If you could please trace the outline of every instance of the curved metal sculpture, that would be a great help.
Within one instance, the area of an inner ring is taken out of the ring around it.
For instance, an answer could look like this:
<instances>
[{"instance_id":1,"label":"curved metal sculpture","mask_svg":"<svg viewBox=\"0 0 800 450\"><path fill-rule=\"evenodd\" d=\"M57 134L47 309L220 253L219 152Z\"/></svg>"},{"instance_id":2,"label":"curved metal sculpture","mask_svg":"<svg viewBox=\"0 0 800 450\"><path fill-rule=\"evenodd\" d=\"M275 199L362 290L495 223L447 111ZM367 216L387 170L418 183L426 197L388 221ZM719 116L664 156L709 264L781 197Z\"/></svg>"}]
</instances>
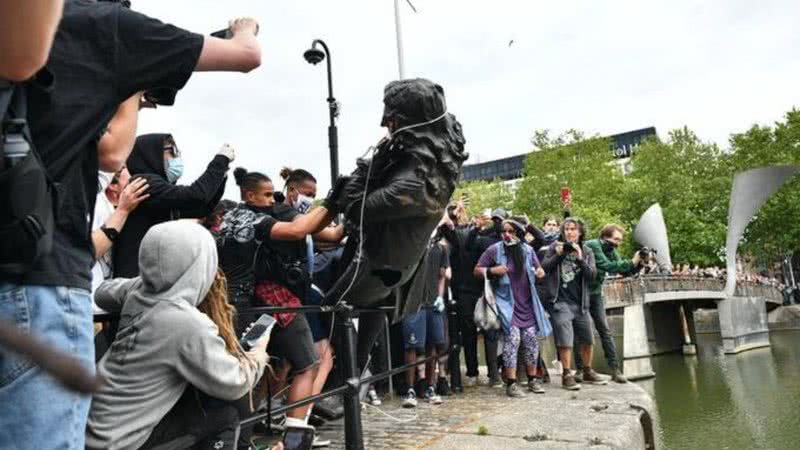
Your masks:
<instances>
[{"instance_id":1,"label":"curved metal sculpture","mask_svg":"<svg viewBox=\"0 0 800 450\"><path fill-rule=\"evenodd\" d=\"M660 204L656 203L649 207L641 217L633 233L633 239L640 244L653 249L657 252L655 256L656 261L659 267L663 271L668 271L672 269L672 265L667 230L662 210Z\"/></svg>"},{"instance_id":2,"label":"curved metal sculpture","mask_svg":"<svg viewBox=\"0 0 800 450\"><path fill-rule=\"evenodd\" d=\"M727 295L733 296L736 288L736 256L739 242L747 226L766 201L787 181L800 171L800 166L790 165L771 166L754 169L739 173L734 178L729 207L728 232L726 241L727 281L725 289Z\"/></svg>"}]
</instances>

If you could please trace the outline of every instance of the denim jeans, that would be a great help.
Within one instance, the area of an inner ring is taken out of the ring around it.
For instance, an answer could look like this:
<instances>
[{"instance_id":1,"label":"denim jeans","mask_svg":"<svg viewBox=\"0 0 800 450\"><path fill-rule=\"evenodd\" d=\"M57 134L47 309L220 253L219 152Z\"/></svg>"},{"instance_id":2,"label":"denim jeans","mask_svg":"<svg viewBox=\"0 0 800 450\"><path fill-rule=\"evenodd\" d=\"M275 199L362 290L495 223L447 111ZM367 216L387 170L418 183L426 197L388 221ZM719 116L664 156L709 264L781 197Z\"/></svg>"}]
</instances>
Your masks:
<instances>
[{"instance_id":1,"label":"denim jeans","mask_svg":"<svg viewBox=\"0 0 800 450\"><path fill-rule=\"evenodd\" d=\"M90 402L90 396L77 394L62 387L58 382L28 361L0 348L0 437L0 449L22 448L49 449L84 449L85 428ZM78 359L90 373L95 373L91 298L89 291L64 287L21 285L0 282L0 318L14 323L21 329L43 340L52 347Z\"/></svg>"},{"instance_id":2,"label":"denim jeans","mask_svg":"<svg viewBox=\"0 0 800 450\"><path fill-rule=\"evenodd\" d=\"M611 335L607 320L605 309L605 303L602 295L590 295L590 314L593 320L595 328L600 338L609 369L613 371L619 368L615 343ZM578 350L573 353L575 354L576 369L582 369L584 365Z\"/></svg>"}]
</instances>

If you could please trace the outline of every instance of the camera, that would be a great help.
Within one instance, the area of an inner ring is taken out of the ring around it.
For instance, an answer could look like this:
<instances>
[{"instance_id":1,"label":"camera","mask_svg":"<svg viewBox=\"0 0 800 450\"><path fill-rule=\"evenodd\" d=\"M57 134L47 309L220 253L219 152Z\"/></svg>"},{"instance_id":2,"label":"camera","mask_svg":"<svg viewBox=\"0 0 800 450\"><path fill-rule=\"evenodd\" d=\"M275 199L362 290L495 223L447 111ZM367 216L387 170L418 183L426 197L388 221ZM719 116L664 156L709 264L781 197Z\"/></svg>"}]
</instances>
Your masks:
<instances>
[{"instance_id":1,"label":"camera","mask_svg":"<svg viewBox=\"0 0 800 450\"><path fill-rule=\"evenodd\" d=\"M577 243L573 242L565 241L567 242L560 242L563 246L564 252L566 254L577 252L578 248L579 248Z\"/></svg>"},{"instance_id":2,"label":"camera","mask_svg":"<svg viewBox=\"0 0 800 450\"><path fill-rule=\"evenodd\" d=\"M283 265L284 275L288 287L300 286L305 282L306 278L306 272L299 260L291 263Z\"/></svg>"},{"instance_id":3,"label":"camera","mask_svg":"<svg viewBox=\"0 0 800 450\"><path fill-rule=\"evenodd\" d=\"M647 262L654 258L657 253L658 253L656 249L654 249L647 247L642 247L639 251L640 259L645 262Z\"/></svg>"}]
</instances>

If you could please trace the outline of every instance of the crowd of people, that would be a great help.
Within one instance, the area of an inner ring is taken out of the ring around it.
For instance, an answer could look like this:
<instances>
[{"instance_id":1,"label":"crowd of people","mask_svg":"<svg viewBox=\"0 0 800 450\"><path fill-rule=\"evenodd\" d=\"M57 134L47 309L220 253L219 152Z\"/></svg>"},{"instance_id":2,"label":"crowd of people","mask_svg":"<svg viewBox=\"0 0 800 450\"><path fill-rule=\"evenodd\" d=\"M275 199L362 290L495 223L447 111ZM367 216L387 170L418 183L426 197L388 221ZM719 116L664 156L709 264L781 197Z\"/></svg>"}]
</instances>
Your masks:
<instances>
[{"instance_id":1,"label":"crowd of people","mask_svg":"<svg viewBox=\"0 0 800 450\"><path fill-rule=\"evenodd\" d=\"M283 168L280 187L264 172L233 166L237 149L224 143L198 178L183 182L183 153L170 132L137 135L138 114L157 105L170 105L195 71L250 71L262 64L257 22L249 17L231 20L228 39L194 33L132 11L123 1L0 0L0 101L3 123L0 181L0 319L76 360L85 372L100 375L96 392L76 394L26 357L4 348L0 351L0 398L2 422L0 448L74 449L247 448L257 427L241 428L240 422L276 402L290 404L345 382L337 363L339 316L296 308L345 302L358 307L391 305L399 322L376 344L386 314L373 312L361 314L356 359L362 373L382 366L386 347L402 349L393 355L412 365L427 356L424 366L410 368L400 382L403 407L414 408L419 398L438 406L443 397L479 384L478 336L484 336L488 385L502 386L510 398L544 393L550 375L540 353L544 338L553 335L563 389L578 390L583 383L627 382L606 321L602 285L606 276L632 276L651 262L639 252L625 260L616 251L624 239L624 228L610 223L593 239L577 217L546 217L540 226L498 208L469 220L463 202L450 202L465 154L461 126L447 110L442 87L424 79L394 81L385 88L382 122L389 134L375 146L372 158L359 160L355 172L336 180L327 195L319 200L315 175L301 168ZM334 398L293 408L269 428L310 428L342 413ZM246 347L239 341L256 319L250 308L277 307L274 328ZM598 333L611 376L593 370L594 330ZM448 383L448 375L461 369L458 355L447 354L452 343L462 346L467 373L463 383ZM495 314L492 325L476 326L475 311L484 305ZM229 173L239 188L239 199L222 199ZM367 389L367 402L379 406L382 385ZM314 447L328 444L316 437Z\"/></svg>"}]
</instances>

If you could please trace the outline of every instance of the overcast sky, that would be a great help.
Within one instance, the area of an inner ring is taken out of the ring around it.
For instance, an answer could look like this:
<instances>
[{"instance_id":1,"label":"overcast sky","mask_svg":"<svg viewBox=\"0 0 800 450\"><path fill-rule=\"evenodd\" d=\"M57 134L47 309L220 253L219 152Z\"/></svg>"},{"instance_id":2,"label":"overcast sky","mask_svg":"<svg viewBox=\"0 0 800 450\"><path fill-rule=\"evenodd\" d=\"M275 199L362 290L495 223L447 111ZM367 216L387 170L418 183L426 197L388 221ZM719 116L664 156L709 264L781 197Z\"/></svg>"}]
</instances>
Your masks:
<instances>
[{"instance_id":1,"label":"overcast sky","mask_svg":"<svg viewBox=\"0 0 800 450\"><path fill-rule=\"evenodd\" d=\"M402 0L401 9L407 77L427 77L445 87L449 110L462 122L471 163L528 152L533 131L547 128L557 133L570 128L606 135L654 125L663 138L670 129L687 125L705 139L727 147L728 134L745 130L754 123L770 124L799 102L800 62L800 4L797 0L611 1L530 1L413 0L417 14ZM172 132L186 159L185 183L198 176L223 142L229 142L239 150L234 165L264 172L275 180L282 165L307 169L318 177L322 196L329 185L327 134L326 76L324 65L310 66L301 56L315 37L325 40L332 52L334 94L343 106L338 124L341 172L350 172L357 157L385 133L379 126L383 85L398 77L393 0L212 1L208 0L133 0L134 10L203 34L226 27L229 18L248 15L259 20L262 66L249 74L196 73L178 96L175 107L143 111L138 133ZM239 198L235 183L229 178L226 197Z\"/></svg>"}]
</instances>

